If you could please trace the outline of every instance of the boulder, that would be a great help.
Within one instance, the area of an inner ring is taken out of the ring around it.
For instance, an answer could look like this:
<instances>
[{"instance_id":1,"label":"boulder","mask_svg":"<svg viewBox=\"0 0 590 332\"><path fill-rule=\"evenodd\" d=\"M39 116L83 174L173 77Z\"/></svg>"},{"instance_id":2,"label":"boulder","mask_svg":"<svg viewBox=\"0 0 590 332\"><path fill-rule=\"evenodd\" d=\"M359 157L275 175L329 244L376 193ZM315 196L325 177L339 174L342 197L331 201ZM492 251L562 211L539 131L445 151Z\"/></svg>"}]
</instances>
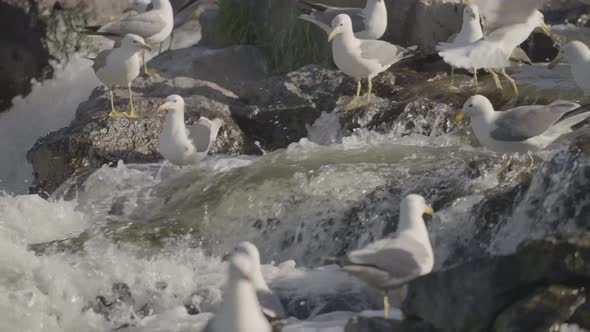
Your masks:
<instances>
[{"instance_id":1,"label":"boulder","mask_svg":"<svg viewBox=\"0 0 590 332\"><path fill-rule=\"evenodd\" d=\"M242 107L234 94L213 83L186 78L178 78L170 80L151 80L137 79L134 88L135 92L134 105L143 118L137 119L109 118L110 107L108 96L103 88L96 89L86 102L82 103L76 112L76 116L70 126L49 134L38 141L28 154L28 158L33 167L35 179L33 190L37 192L52 192L69 177L84 170L93 169L122 160L127 163L150 162L160 160L158 145L163 118L155 111L168 95L179 94L185 97L187 108L186 118L187 124L193 123L202 115L210 118L221 117L225 122L211 152L233 154L247 154L258 153L257 149L232 119L231 114L234 108ZM129 101L127 89L114 89L116 103L115 107L119 110L127 110Z\"/></svg>"},{"instance_id":2,"label":"boulder","mask_svg":"<svg viewBox=\"0 0 590 332\"><path fill-rule=\"evenodd\" d=\"M560 240L554 238L532 241L522 246L513 254L480 259L445 270L429 274L410 283L406 300L403 306L404 312L410 317L422 319L441 331L470 332L491 330L497 317L511 306L549 284L571 285L573 286L590 282L590 236ZM551 307L550 311L555 315L555 310L565 310L577 301L564 301L563 306Z\"/></svg>"},{"instance_id":3,"label":"boulder","mask_svg":"<svg viewBox=\"0 0 590 332\"><path fill-rule=\"evenodd\" d=\"M390 320L379 317L366 317L358 316L350 319L347 323L344 329L344 332L436 332L436 330L428 324L424 322L407 320L400 321L396 320Z\"/></svg>"}]
</instances>

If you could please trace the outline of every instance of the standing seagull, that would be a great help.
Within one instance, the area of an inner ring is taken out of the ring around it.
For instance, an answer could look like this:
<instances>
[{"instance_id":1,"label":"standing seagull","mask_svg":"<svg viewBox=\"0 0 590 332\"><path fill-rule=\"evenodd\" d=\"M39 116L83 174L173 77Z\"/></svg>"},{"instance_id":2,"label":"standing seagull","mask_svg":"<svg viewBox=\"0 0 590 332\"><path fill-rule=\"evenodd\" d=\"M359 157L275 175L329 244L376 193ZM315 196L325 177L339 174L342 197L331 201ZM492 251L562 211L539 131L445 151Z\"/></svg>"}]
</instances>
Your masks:
<instances>
[{"instance_id":1,"label":"standing seagull","mask_svg":"<svg viewBox=\"0 0 590 332\"><path fill-rule=\"evenodd\" d=\"M555 59L548 65L550 69L554 68L557 64L565 58L570 64L571 71L575 81L579 88L583 90L586 96L590 96L590 49L583 43L578 41L574 41L567 44L561 48L559 53Z\"/></svg>"},{"instance_id":2,"label":"standing seagull","mask_svg":"<svg viewBox=\"0 0 590 332\"><path fill-rule=\"evenodd\" d=\"M272 291L267 284L262 274L260 263L260 254L256 246L249 242L245 241L240 243L235 247L233 252L224 256L224 261L230 258L235 254L240 254L245 255L250 258L253 268L251 281L255 289L259 303L265 316L270 320L283 319L287 318L284 308L278 297Z\"/></svg>"},{"instance_id":3,"label":"standing seagull","mask_svg":"<svg viewBox=\"0 0 590 332\"><path fill-rule=\"evenodd\" d=\"M432 216L434 211L428 206L422 196L414 194L410 194L403 199L400 205L400 214L397 233L396 237L379 240L361 249L353 251L345 256L334 258L335 262L344 270L376 288L384 291L384 316L388 319L389 309L388 290L398 289L413 279L431 272L434 265L434 256L428 233L423 218L424 214ZM402 299L400 294L399 298L401 306Z\"/></svg>"},{"instance_id":4,"label":"standing seagull","mask_svg":"<svg viewBox=\"0 0 590 332\"><path fill-rule=\"evenodd\" d=\"M543 14L537 10L544 0L493 0L471 0L473 4L477 5L483 18L484 28L484 37L474 42L463 46L441 45L437 48L441 57L448 63L455 67L469 69L485 69L491 73L498 88L502 89L498 76L493 70L498 69L503 76L511 82L514 92L518 95L518 89L515 81L506 73L505 68L510 66L510 57L516 47L529 37L535 28L542 27L545 33L549 35L549 31L544 22Z\"/></svg>"},{"instance_id":5,"label":"standing seagull","mask_svg":"<svg viewBox=\"0 0 590 332\"><path fill-rule=\"evenodd\" d=\"M202 116L197 123L187 128L184 122L185 103L182 97L176 95L172 95L167 98L167 102L159 107L157 111L163 111L167 112L162 132L160 137L159 148L160 154L168 161L178 166L183 166L195 164L205 158L209 150L216 139L220 128L223 124L223 120L218 118L210 120Z\"/></svg>"},{"instance_id":6,"label":"standing seagull","mask_svg":"<svg viewBox=\"0 0 590 332\"><path fill-rule=\"evenodd\" d=\"M324 30L328 34L332 31L331 24L334 18L340 14L346 14L351 18L353 31L356 38L363 39L378 39L382 37L386 30L387 26L387 12L384 0L367 0L365 8L351 8L331 7L321 4L313 3L302 0L298 2L307 9L304 9L305 14L300 15L299 18L312 23Z\"/></svg>"},{"instance_id":7,"label":"standing seagull","mask_svg":"<svg viewBox=\"0 0 590 332\"><path fill-rule=\"evenodd\" d=\"M96 75L107 88L110 95L111 111L109 116L114 117L118 117L125 116L133 118L140 117L134 108L131 86L132 81L139 75L141 66L140 62L139 53L145 50L151 51L151 47L144 42L142 37L128 33L123 39L120 47L108 50L104 50L98 53L92 66ZM125 114L116 111L114 105L114 98L112 90L114 85L128 85L130 104L130 111Z\"/></svg>"},{"instance_id":8,"label":"standing seagull","mask_svg":"<svg viewBox=\"0 0 590 332\"><path fill-rule=\"evenodd\" d=\"M412 56L414 48L407 49L384 41L359 39L354 35L352 27L352 22L349 16L345 14L340 14L333 19L332 26L332 30L328 37L328 41L333 41L332 45L333 57L335 63L340 70L357 81L357 91L356 96L359 97L361 89L361 79L368 78L368 85L367 102L370 102L372 86L372 78L391 67L393 64L405 58Z\"/></svg>"},{"instance_id":9,"label":"standing seagull","mask_svg":"<svg viewBox=\"0 0 590 332\"><path fill-rule=\"evenodd\" d=\"M537 105L521 106L506 111L496 112L488 99L481 95L475 95L468 99L463 106L463 113L471 118L471 126L480 143L494 151L503 153L529 152L543 149L562 135L571 132L571 127L590 117L590 106L581 106L574 102L559 100L545 106ZM457 121L462 120L463 114L457 116Z\"/></svg>"},{"instance_id":10,"label":"standing seagull","mask_svg":"<svg viewBox=\"0 0 590 332\"><path fill-rule=\"evenodd\" d=\"M216 314L208 323L204 331L207 332L272 332L271 326L262 313L252 281L254 274L252 261L247 255L241 254L234 254L230 261L229 268L229 278L226 285L223 302L219 310Z\"/></svg>"},{"instance_id":11,"label":"standing seagull","mask_svg":"<svg viewBox=\"0 0 590 332\"><path fill-rule=\"evenodd\" d=\"M169 0L152 0L153 9L146 12L135 15L131 15L105 25L94 31L93 27L88 27L83 33L91 35L98 35L107 37L113 39L117 39L131 33L142 37L147 44L153 45L161 43L169 36L172 31L174 22L173 10ZM150 76L155 72L148 70L145 60L145 54L142 53L144 72Z\"/></svg>"}]
</instances>

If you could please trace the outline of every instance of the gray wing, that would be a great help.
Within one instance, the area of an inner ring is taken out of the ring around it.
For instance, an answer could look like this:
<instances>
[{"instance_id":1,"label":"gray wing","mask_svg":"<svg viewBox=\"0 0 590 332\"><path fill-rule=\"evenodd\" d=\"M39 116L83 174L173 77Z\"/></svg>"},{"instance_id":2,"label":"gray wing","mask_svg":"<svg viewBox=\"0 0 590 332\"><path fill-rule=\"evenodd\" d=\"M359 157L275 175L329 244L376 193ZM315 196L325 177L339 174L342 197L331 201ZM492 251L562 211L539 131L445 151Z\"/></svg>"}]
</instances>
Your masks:
<instances>
[{"instance_id":1,"label":"gray wing","mask_svg":"<svg viewBox=\"0 0 590 332\"><path fill-rule=\"evenodd\" d=\"M473 3L478 6L481 16L483 17L484 27L486 34L503 26L524 23L533 12L542 6L544 0L473 0Z\"/></svg>"},{"instance_id":2,"label":"gray wing","mask_svg":"<svg viewBox=\"0 0 590 332\"><path fill-rule=\"evenodd\" d=\"M367 59L375 59L383 66L387 66L413 55L413 48L404 48L400 46L394 45L384 41L376 40L361 40L360 49L361 47L361 57Z\"/></svg>"},{"instance_id":3,"label":"gray wing","mask_svg":"<svg viewBox=\"0 0 590 332\"><path fill-rule=\"evenodd\" d=\"M546 106L521 106L501 113L495 122L495 127L490 134L493 139L500 141L516 142L525 140L542 134L560 119L563 115L572 110L577 109L580 105L572 102L560 100Z\"/></svg>"},{"instance_id":4,"label":"gray wing","mask_svg":"<svg viewBox=\"0 0 590 332\"><path fill-rule=\"evenodd\" d=\"M188 128L189 132L189 137L192 141L198 152L205 152L209 149L211 142L210 138L211 136L211 128L208 126L201 123L196 123Z\"/></svg>"},{"instance_id":5,"label":"gray wing","mask_svg":"<svg viewBox=\"0 0 590 332\"><path fill-rule=\"evenodd\" d=\"M122 36L131 33L146 38L150 37L162 31L167 24L157 12L150 11L142 14L129 16L117 21L108 24L102 27L98 32L116 34Z\"/></svg>"},{"instance_id":6,"label":"gray wing","mask_svg":"<svg viewBox=\"0 0 590 332\"><path fill-rule=\"evenodd\" d=\"M99 52L94 60L92 67L95 72L96 72L102 68L106 65L108 55L110 54L112 50L104 50Z\"/></svg>"},{"instance_id":7,"label":"gray wing","mask_svg":"<svg viewBox=\"0 0 590 332\"><path fill-rule=\"evenodd\" d=\"M260 305L262 309L264 315L271 320L283 319L287 318L286 313L282 304L277 296L273 292L265 290L257 290L257 298Z\"/></svg>"}]
</instances>

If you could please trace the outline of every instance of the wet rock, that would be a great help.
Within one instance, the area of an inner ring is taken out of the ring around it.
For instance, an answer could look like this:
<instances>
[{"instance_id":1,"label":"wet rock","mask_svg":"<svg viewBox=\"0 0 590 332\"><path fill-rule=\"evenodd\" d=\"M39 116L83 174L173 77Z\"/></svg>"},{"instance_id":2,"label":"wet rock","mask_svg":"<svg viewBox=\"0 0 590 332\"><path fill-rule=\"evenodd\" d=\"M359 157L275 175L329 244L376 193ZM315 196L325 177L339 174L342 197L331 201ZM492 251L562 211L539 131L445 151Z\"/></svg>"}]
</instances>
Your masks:
<instances>
[{"instance_id":1,"label":"wet rock","mask_svg":"<svg viewBox=\"0 0 590 332\"><path fill-rule=\"evenodd\" d=\"M231 117L234 108L242 107L236 96L212 83L185 78L179 78L171 80L136 80L135 87L134 105L143 118L137 119L109 118L110 107L108 95L103 88L96 89L87 101L80 105L70 126L49 134L38 141L28 154L28 158L33 166L35 179L34 183L36 192L53 192L58 186L75 173L81 173L98 168L105 164L112 164L122 160L127 163L152 162L162 159L158 151L159 138L163 117L155 111L168 95L175 93L185 96L187 108L186 119L187 124L193 124L201 115L209 118L222 117L225 122L211 151L232 154L249 154L258 152L258 148L247 138ZM114 89L117 110L128 110L128 96L127 89Z\"/></svg>"},{"instance_id":2,"label":"wet rock","mask_svg":"<svg viewBox=\"0 0 590 332\"><path fill-rule=\"evenodd\" d=\"M497 316L512 305L535 291L536 288L544 284L572 284L589 283L590 277L590 236L565 240L549 239L532 241L522 246L513 254L482 259L460 265L450 269L429 274L410 283L407 298L403 307L408 316L422 319L443 331L485 331L491 329Z\"/></svg>"},{"instance_id":3,"label":"wet rock","mask_svg":"<svg viewBox=\"0 0 590 332\"><path fill-rule=\"evenodd\" d=\"M322 294L306 297L297 297L286 299L281 299L289 316L295 317L302 320L308 319L322 314L339 311L350 312L359 312L369 307L375 307L371 297L362 294L346 292L339 294L330 293Z\"/></svg>"},{"instance_id":4,"label":"wet rock","mask_svg":"<svg viewBox=\"0 0 590 332\"><path fill-rule=\"evenodd\" d=\"M532 295L525 298L517 302L502 312L495 321L494 326L494 331L499 332L538 331L545 331L549 332L558 330L560 325L569 320L574 313L586 300L584 291L576 288L572 288L561 286L551 286L539 290Z\"/></svg>"},{"instance_id":5,"label":"wet rock","mask_svg":"<svg viewBox=\"0 0 590 332\"><path fill-rule=\"evenodd\" d=\"M436 332L436 330L428 324L424 322L405 320L401 321L397 320L389 320L379 317L366 317L358 316L350 319L347 323L344 329L344 332L418 332Z\"/></svg>"}]
</instances>

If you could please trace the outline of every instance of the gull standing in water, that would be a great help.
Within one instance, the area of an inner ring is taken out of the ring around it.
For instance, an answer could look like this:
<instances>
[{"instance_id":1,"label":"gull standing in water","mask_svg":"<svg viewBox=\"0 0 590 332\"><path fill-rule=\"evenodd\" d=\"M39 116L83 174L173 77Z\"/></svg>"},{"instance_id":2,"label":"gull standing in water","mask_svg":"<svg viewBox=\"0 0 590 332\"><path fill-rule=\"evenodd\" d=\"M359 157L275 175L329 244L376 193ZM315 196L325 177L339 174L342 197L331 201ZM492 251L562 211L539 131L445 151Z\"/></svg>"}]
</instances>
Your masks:
<instances>
[{"instance_id":1,"label":"gull standing in water","mask_svg":"<svg viewBox=\"0 0 590 332\"><path fill-rule=\"evenodd\" d=\"M134 34L143 38L147 44L153 45L161 43L169 36L172 31L174 22L173 10L169 0L152 0L153 9L146 12L135 15L131 15L105 25L94 31L94 27L88 27L83 33L91 35L98 35L107 37L113 39L121 38L127 34ZM156 72L148 70L144 53L142 53L144 72L150 76Z\"/></svg>"},{"instance_id":2,"label":"gull standing in water","mask_svg":"<svg viewBox=\"0 0 590 332\"><path fill-rule=\"evenodd\" d=\"M470 2L477 5L483 18L484 28L484 37L470 44L459 46L441 45L437 48L441 57L448 63L455 67L469 69L485 69L492 74L497 87L501 89L499 78L493 69L499 69L501 74L511 82L514 92L518 95L518 89L514 80L506 73L505 68L510 65L510 57L516 47L529 37L535 28L542 27L545 33L549 35L549 31L544 22L543 14L537 10L542 4L543 0L521 0L517 1L511 0L471 0Z\"/></svg>"},{"instance_id":3,"label":"gull standing in water","mask_svg":"<svg viewBox=\"0 0 590 332\"><path fill-rule=\"evenodd\" d=\"M570 63L571 72L578 87L583 90L586 96L590 96L590 49L583 43L579 41L574 41L567 44L561 48L559 53L553 61L549 65L550 69L554 68L558 63L565 59Z\"/></svg>"},{"instance_id":4,"label":"gull standing in water","mask_svg":"<svg viewBox=\"0 0 590 332\"><path fill-rule=\"evenodd\" d=\"M494 151L502 153L530 152L543 149L562 135L571 132L571 127L590 117L590 106L581 106L574 102L559 100L545 106L537 105L522 106L497 113L490 101L482 95L475 95L468 99L463 106L463 113L471 118L471 126L480 143ZM464 114L460 114L456 117L458 122L462 120Z\"/></svg>"},{"instance_id":5,"label":"gull standing in water","mask_svg":"<svg viewBox=\"0 0 590 332\"><path fill-rule=\"evenodd\" d=\"M206 157L209 150L216 139L220 128L223 124L223 120L218 118L210 120L202 116L197 123L187 128L184 122L185 103L182 97L176 95L172 95L167 98L167 102L159 107L157 111L163 111L167 112L159 143L159 150L161 155L170 162L178 166L183 166L196 164Z\"/></svg>"},{"instance_id":6,"label":"gull standing in water","mask_svg":"<svg viewBox=\"0 0 590 332\"><path fill-rule=\"evenodd\" d=\"M367 0L365 8L350 8L332 7L321 4L300 0L299 3L306 8L302 11L306 12L298 17L301 19L313 23L322 29L328 34L332 32L331 24L334 18L340 14L345 14L350 17L354 34L356 38L363 39L378 39L382 37L386 30L387 26L387 12L385 0Z\"/></svg>"},{"instance_id":7,"label":"gull standing in water","mask_svg":"<svg viewBox=\"0 0 590 332\"><path fill-rule=\"evenodd\" d=\"M270 324L264 316L258 302L255 289L252 280L254 276L254 268L252 260L247 255L239 253L235 253L231 258L229 262L229 278L226 285L223 302L219 310L216 314L208 323L204 332L271 332L272 328Z\"/></svg>"},{"instance_id":8,"label":"gull standing in water","mask_svg":"<svg viewBox=\"0 0 590 332\"><path fill-rule=\"evenodd\" d=\"M484 37L480 21L480 16L478 7L473 4L467 4L463 10L463 19L461 29L457 35L452 37L448 43L439 43L437 47L461 47L472 43ZM451 63L451 86L454 87L454 68ZM477 69L473 67L474 73L474 79L476 88L477 90Z\"/></svg>"},{"instance_id":9,"label":"gull standing in water","mask_svg":"<svg viewBox=\"0 0 590 332\"><path fill-rule=\"evenodd\" d=\"M108 50L104 50L98 53L92 66L96 75L107 88L110 96L111 111L109 116L114 117L119 117L124 116L134 118L140 117L134 108L131 86L132 81L139 76L141 66L139 53L145 50L151 51L151 47L144 42L142 37L128 33L123 39L120 47ZM114 85L128 85L130 104L130 111L127 113L121 113L116 111L114 105L114 98L112 90Z\"/></svg>"},{"instance_id":10,"label":"gull standing in water","mask_svg":"<svg viewBox=\"0 0 590 332\"><path fill-rule=\"evenodd\" d=\"M400 205L400 214L397 233L395 237L380 240L368 245L364 248L353 251L344 256L333 259L344 270L374 287L384 291L384 316L388 319L389 309L388 291L400 288L413 279L431 272L434 265L434 255L425 223L423 218L424 214L432 216L434 212L421 195L411 194L403 199ZM401 294L398 294L401 306L402 300Z\"/></svg>"},{"instance_id":11,"label":"gull standing in water","mask_svg":"<svg viewBox=\"0 0 590 332\"><path fill-rule=\"evenodd\" d=\"M328 37L328 41L332 41L332 49L334 62L340 70L357 81L357 91L356 96L359 97L361 90L361 79L368 78L368 83L367 102L370 102L372 86L372 78L390 67L397 62L413 55L414 47L407 49L384 41L359 39L353 34L352 22L349 16L345 14L340 14L333 19L332 26L332 30Z\"/></svg>"},{"instance_id":12,"label":"gull standing in water","mask_svg":"<svg viewBox=\"0 0 590 332\"><path fill-rule=\"evenodd\" d=\"M244 255L250 258L252 265L252 276L251 281L255 289L259 303L265 316L270 320L284 319L287 318L284 308L278 297L272 291L267 284L262 274L260 263L260 254L256 246L249 242L245 241L240 243L235 247L233 252L224 256L223 260L226 260L230 258L235 254L239 254Z\"/></svg>"}]
</instances>

